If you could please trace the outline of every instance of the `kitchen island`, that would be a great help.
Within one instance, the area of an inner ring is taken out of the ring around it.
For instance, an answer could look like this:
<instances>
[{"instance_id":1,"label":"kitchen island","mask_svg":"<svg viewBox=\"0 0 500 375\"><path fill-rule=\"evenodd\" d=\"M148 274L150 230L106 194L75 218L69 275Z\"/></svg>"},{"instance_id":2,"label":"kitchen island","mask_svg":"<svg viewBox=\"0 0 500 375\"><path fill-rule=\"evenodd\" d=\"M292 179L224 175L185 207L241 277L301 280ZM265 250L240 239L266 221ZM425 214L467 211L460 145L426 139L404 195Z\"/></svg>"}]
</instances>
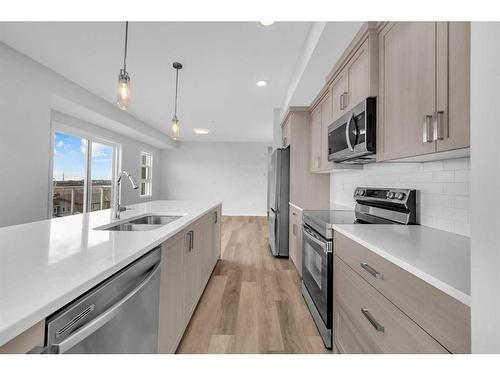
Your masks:
<instances>
[{"instance_id":1,"label":"kitchen island","mask_svg":"<svg viewBox=\"0 0 500 375\"><path fill-rule=\"evenodd\" d=\"M0 347L98 284L159 245L163 248L168 241L181 235L185 230L205 217L215 224L209 240L214 243L218 242L218 250L220 255L220 210L221 202L191 201L153 201L128 206L128 210L122 213L121 219L116 221L111 220L111 210L106 210L0 228ZM96 229L102 227L106 228L110 223L120 223L146 214L180 216L177 220L153 230L145 231L112 231ZM196 303L210 274L200 280L192 299ZM201 261L197 261L201 272L209 273L215 265L212 258L203 271ZM162 268L162 288L165 275Z\"/></svg>"}]
</instances>

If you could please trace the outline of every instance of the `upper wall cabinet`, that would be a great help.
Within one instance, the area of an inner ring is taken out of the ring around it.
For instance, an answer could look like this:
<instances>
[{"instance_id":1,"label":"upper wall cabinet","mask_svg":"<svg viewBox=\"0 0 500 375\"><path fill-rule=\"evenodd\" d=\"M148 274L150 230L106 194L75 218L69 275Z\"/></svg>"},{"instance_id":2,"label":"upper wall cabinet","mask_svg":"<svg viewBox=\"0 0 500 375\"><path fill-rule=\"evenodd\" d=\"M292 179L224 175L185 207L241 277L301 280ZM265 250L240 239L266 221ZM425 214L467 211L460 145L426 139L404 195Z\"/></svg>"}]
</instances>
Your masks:
<instances>
[{"instance_id":1,"label":"upper wall cabinet","mask_svg":"<svg viewBox=\"0 0 500 375\"><path fill-rule=\"evenodd\" d=\"M470 58L470 24L466 22L392 22L384 25L379 34L380 77L378 101L377 161L406 158L469 147L469 113L470 91L469 86Z\"/></svg>"},{"instance_id":2,"label":"upper wall cabinet","mask_svg":"<svg viewBox=\"0 0 500 375\"><path fill-rule=\"evenodd\" d=\"M363 26L353 40L325 80L329 83L329 87L332 97L332 108L331 119L332 121L337 119L369 96L377 96L378 92L378 24L374 22L367 22Z\"/></svg>"},{"instance_id":3,"label":"upper wall cabinet","mask_svg":"<svg viewBox=\"0 0 500 375\"><path fill-rule=\"evenodd\" d=\"M336 164L328 161L328 128L330 124L369 96L376 96L378 88L378 23L370 22L364 24L337 63L326 78L327 85L317 97L311 106L311 173L328 173L335 169L362 168L358 165Z\"/></svg>"},{"instance_id":4,"label":"upper wall cabinet","mask_svg":"<svg viewBox=\"0 0 500 375\"><path fill-rule=\"evenodd\" d=\"M290 119L286 119L288 120L282 125L282 143L281 147L286 147L290 145L291 139L290 141L291 133Z\"/></svg>"},{"instance_id":5,"label":"upper wall cabinet","mask_svg":"<svg viewBox=\"0 0 500 375\"><path fill-rule=\"evenodd\" d=\"M323 147L321 143L321 124L322 106L318 106L316 111L313 111L310 115L308 107L290 107L282 123L282 130L283 138L287 137L290 148L290 202L299 207L322 207L328 204L330 191L329 188L329 175L324 175L311 173L311 169L320 168L322 164L321 151ZM311 149L310 139L318 140ZM311 165L310 160L317 164Z\"/></svg>"}]
</instances>

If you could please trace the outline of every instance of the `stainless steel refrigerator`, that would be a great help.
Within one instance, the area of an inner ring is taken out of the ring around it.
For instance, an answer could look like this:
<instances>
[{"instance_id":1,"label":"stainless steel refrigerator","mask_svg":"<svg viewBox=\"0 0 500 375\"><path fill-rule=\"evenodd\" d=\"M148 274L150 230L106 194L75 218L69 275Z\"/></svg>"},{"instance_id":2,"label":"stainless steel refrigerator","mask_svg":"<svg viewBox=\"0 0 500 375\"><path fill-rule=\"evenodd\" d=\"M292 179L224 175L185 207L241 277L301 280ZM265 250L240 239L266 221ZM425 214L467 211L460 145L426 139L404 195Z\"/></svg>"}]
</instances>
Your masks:
<instances>
[{"instance_id":1,"label":"stainless steel refrigerator","mask_svg":"<svg viewBox=\"0 0 500 375\"><path fill-rule=\"evenodd\" d=\"M273 256L278 257L288 257L289 253L289 203L290 181L290 147L275 149L271 156L269 167L268 201L269 243Z\"/></svg>"}]
</instances>

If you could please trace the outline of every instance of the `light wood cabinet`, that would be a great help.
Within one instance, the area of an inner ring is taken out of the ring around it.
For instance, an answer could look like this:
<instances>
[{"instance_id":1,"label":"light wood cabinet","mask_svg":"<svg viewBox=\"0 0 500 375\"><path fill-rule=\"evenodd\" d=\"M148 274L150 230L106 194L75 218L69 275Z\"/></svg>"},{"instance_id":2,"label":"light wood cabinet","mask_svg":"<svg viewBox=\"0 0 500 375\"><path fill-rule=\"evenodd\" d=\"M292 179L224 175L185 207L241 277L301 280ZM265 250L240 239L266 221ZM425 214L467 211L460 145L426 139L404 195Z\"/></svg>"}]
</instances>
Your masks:
<instances>
[{"instance_id":1,"label":"light wood cabinet","mask_svg":"<svg viewBox=\"0 0 500 375\"><path fill-rule=\"evenodd\" d=\"M469 118L470 24L466 22L451 23L445 22L392 22L386 24L380 32L379 39L380 73L380 85L378 106L377 161L397 159L417 156L469 147Z\"/></svg>"},{"instance_id":2,"label":"light wood cabinet","mask_svg":"<svg viewBox=\"0 0 500 375\"><path fill-rule=\"evenodd\" d=\"M347 77L344 70L340 71L328 89L331 91L332 100L332 107L331 118L332 122L337 119L341 117L346 111L344 106L345 98L347 94L348 87L347 82Z\"/></svg>"},{"instance_id":3,"label":"light wood cabinet","mask_svg":"<svg viewBox=\"0 0 500 375\"><path fill-rule=\"evenodd\" d=\"M159 335L159 353L174 353L178 344L182 337L186 323L184 307L184 290L185 286L184 279L184 270L185 272L184 258L187 247L187 232L184 231L165 242L162 246L161 263L160 296Z\"/></svg>"},{"instance_id":4,"label":"light wood cabinet","mask_svg":"<svg viewBox=\"0 0 500 375\"><path fill-rule=\"evenodd\" d=\"M448 353L445 348L441 345L393 304L343 262L339 257L335 256L334 261L335 289L335 305L338 309L336 315L336 345L342 353L406 353L410 354L417 353Z\"/></svg>"},{"instance_id":5,"label":"light wood cabinet","mask_svg":"<svg viewBox=\"0 0 500 375\"><path fill-rule=\"evenodd\" d=\"M379 73L378 64L378 30L379 24L376 22L367 22L361 28L330 72L326 78L332 97L332 107L331 122L339 118L369 96L378 96L378 77Z\"/></svg>"},{"instance_id":6,"label":"light wood cabinet","mask_svg":"<svg viewBox=\"0 0 500 375\"><path fill-rule=\"evenodd\" d=\"M349 110L370 96L370 86L370 62L369 39L366 39L349 61L345 69L346 70L347 84L347 89L344 98L344 112ZM377 74L375 68L373 73L373 74Z\"/></svg>"},{"instance_id":7,"label":"light wood cabinet","mask_svg":"<svg viewBox=\"0 0 500 375\"><path fill-rule=\"evenodd\" d=\"M437 141L437 152L466 148L470 147L470 22L449 22L443 26L447 26L448 44L448 49L447 64L444 66L448 68L448 86L447 104L444 97L443 111L448 104L448 119L447 117L448 136L442 140Z\"/></svg>"},{"instance_id":8,"label":"light wood cabinet","mask_svg":"<svg viewBox=\"0 0 500 375\"><path fill-rule=\"evenodd\" d=\"M321 159L322 141L322 115L321 110L323 106L319 105L311 111L310 120L310 148L311 172L317 172L321 171L322 163L321 165L322 157Z\"/></svg>"},{"instance_id":9,"label":"light wood cabinet","mask_svg":"<svg viewBox=\"0 0 500 375\"><path fill-rule=\"evenodd\" d=\"M330 124L339 118L369 96L376 96L378 92L378 48L377 23L367 22L360 30L327 77L327 86L318 95L310 107L311 115L311 173L328 173L337 169L356 169L362 167L357 165L336 164L328 161L328 128Z\"/></svg>"},{"instance_id":10,"label":"light wood cabinet","mask_svg":"<svg viewBox=\"0 0 500 375\"><path fill-rule=\"evenodd\" d=\"M202 243L203 238L202 236L201 227L202 223L196 222L187 233L187 244L184 249L184 270L183 274L184 282L184 306L186 325L189 322L191 315L195 308L197 303L201 287L202 281L201 275L202 271L202 250L203 252Z\"/></svg>"},{"instance_id":11,"label":"light wood cabinet","mask_svg":"<svg viewBox=\"0 0 500 375\"><path fill-rule=\"evenodd\" d=\"M329 175L316 174L311 172L311 160L317 160L321 164L321 144L318 137L314 136L312 138L311 133L321 135L321 109L311 118L308 107L290 107L283 124L288 123L290 146L290 197L289 202L300 207L315 207L327 204L329 201ZM314 146L315 154L312 153L311 140L315 139L319 142Z\"/></svg>"},{"instance_id":12,"label":"light wood cabinet","mask_svg":"<svg viewBox=\"0 0 500 375\"><path fill-rule=\"evenodd\" d=\"M328 90L323 98L311 112L311 136L310 140L311 148L311 173L326 173L332 170L333 167L333 163L328 161L328 127L331 123L332 115L332 96Z\"/></svg>"},{"instance_id":13,"label":"light wood cabinet","mask_svg":"<svg viewBox=\"0 0 500 375\"><path fill-rule=\"evenodd\" d=\"M293 263L297 270L300 276L302 276L302 210L290 204L289 223L289 255L290 259Z\"/></svg>"},{"instance_id":14,"label":"light wood cabinet","mask_svg":"<svg viewBox=\"0 0 500 375\"><path fill-rule=\"evenodd\" d=\"M282 129L282 143L281 147L285 147L289 146L291 141L290 120L288 120L283 124Z\"/></svg>"},{"instance_id":15,"label":"light wood cabinet","mask_svg":"<svg viewBox=\"0 0 500 375\"><path fill-rule=\"evenodd\" d=\"M377 290L381 297L386 298L406 315L410 320L414 322L451 353L470 353L470 308L464 304L382 257L378 255L356 242L335 231L335 256L344 263L363 280ZM361 265L366 264L378 273L379 277L375 277ZM339 286L335 286L334 299L339 298L341 291Z\"/></svg>"},{"instance_id":16,"label":"light wood cabinet","mask_svg":"<svg viewBox=\"0 0 500 375\"><path fill-rule=\"evenodd\" d=\"M333 162L328 162L328 128L331 123L332 117L332 97L329 92L322 101L321 104L321 171L330 171L333 167Z\"/></svg>"},{"instance_id":17,"label":"light wood cabinet","mask_svg":"<svg viewBox=\"0 0 500 375\"><path fill-rule=\"evenodd\" d=\"M45 339L45 320L42 320L0 347L0 354L24 354L30 351L34 348L38 346L43 346Z\"/></svg>"},{"instance_id":18,"label":"light wood cabinet","mask_svg":"<svg viewBox=\"0 0 500 375\"><path fill-rule=\"evenodd\" d=\"M159 353L174 353L190 320L193 313L220 255L220 216L221 208L218 207L201 218L179 233L162 244L161 276L160 287Z\"/></svg>"}]
</instances>

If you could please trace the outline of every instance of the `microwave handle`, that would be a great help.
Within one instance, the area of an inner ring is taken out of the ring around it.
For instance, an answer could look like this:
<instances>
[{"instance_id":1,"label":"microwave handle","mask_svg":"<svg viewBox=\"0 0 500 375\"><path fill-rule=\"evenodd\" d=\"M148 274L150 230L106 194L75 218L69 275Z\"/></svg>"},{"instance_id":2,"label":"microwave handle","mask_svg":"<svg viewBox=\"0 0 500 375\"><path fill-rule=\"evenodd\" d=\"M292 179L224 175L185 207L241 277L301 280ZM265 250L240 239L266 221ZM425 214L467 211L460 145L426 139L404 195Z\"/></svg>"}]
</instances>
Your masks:
<instances>
[{"instance_id":1,"label":"microwave handle","mask_svg":"<svg viewBox=\"0 0 500 375\"><path fill-rule=\"evenodd\" d=\"M350 150L350 151L354 151L354 148L352 144L351 143L349 135L351 120L355 117L353 112L353 115L352 113L351 117L347 122L345 130L346 141L348 146Z\"/></svg>"}]
</instances>

